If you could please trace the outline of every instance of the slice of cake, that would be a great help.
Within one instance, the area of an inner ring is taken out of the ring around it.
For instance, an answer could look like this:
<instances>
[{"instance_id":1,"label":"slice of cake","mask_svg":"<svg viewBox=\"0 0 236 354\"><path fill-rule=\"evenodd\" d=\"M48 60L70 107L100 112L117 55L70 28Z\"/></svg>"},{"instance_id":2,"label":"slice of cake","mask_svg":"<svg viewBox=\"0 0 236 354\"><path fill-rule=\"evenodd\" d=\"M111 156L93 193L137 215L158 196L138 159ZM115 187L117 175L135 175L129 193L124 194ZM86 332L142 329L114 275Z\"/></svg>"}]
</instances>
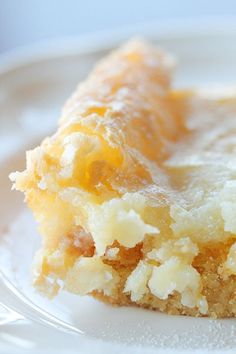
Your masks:
<instances>
[{"instance_id":1,"label":"slice of cake","mask_svg":"<svg viewBox=\"0 0 236 354\"><path fill-rule=\"evenodd\" d=\"M43 237L42 248L34 258L34 283L38 290L50 297L54 297L61 288L79 295L89 294L104 301L119 305L135 305L175 314L221 317L235 316L236 312L236 220L236 157L236 95L231 93L214 97L208 93L171 91L170 84L173 59L158 49L139 41L132 41L100 62L86 81L79 85L76 91L65 105L57 132L44 140L40 146L27 153L27 167L24 172L11 174L15 188L24 192L28 205L33 211Z\"/></svg>"}]
</instances>

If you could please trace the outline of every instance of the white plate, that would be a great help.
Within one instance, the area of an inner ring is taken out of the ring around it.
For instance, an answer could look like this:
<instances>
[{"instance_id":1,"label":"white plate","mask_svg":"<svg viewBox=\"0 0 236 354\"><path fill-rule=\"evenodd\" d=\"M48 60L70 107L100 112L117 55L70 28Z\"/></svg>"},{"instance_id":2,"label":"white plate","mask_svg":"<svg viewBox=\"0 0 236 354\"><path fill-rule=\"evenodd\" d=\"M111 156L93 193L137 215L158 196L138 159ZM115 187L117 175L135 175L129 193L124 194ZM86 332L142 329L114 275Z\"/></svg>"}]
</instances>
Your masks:
<instances>
[{"instance_id":1,"label":"white plate","mask_svg":"<svg viewBox=\"0 0 236 354\"><path fill-rule=\"evenodd\" d=\"M50 301L35 293L31 285L30 276L30 267L33 255L39 244L39 238L33 218L22 202L22 196L10 190L11 185L7 177L10 171L24 169L24 149L34 146L40 138L54 129L62 104L75 87L77 82L85 76L94 62L120 41L134 33L142 33L148 38L174 53L180 59L175 81L176 86L187 86L232 85L236 83L236 26L225 22L224 26L218 22L210 25L205 23L195 25L145 26L121 31L82 40L65 40L59 45L41 45L39 49L15 56L5 57L0 64L0 175L1 197L0 211L1 215L0 226L1 237L0 244L0 262L1 276L0 299L5 307L0 318L0 353L6 353L48 350L71 353L78 347L83 353L100 352L148 353L160 351L209 350L236 349L236 320L214 320L171 316L134 308L114 308L100 303L88 297L81 298L62 292L55 300Z\"/></svg>"}]
</instances>

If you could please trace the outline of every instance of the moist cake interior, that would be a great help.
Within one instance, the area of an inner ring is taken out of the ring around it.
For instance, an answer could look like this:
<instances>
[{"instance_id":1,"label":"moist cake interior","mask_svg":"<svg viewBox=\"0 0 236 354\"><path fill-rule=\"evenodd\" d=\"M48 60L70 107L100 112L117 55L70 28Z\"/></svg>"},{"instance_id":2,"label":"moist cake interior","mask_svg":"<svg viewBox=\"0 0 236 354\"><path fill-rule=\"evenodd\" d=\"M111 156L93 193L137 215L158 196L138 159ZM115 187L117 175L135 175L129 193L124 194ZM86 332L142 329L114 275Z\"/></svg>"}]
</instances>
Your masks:
<instances>
[{"instance_id":1,"label":"moist cake interior","mask_svg":"<svg viewBox=\"0 0 236 354\"><path fill-rule=\"evenodd\" d=\"M236 217L236 143L236 92L228 90L218 92L199 90L173 90L171 84L174 61L171 56L142 41L131 41L110 55L98 64L86 81L80 84L63 109L57 132L44 140L40 146L27 152L27 166L25 171L11 174L15 189L25 192L26 201L35 215L42 238L42 249L36 254L33 267L33 281L37 289L48 297L53 297L62 289L81 295L89 294L103 301L116 305L134 305L170 313L194 316L231 317L236 315Z\"/></svg>"}]
</instances>

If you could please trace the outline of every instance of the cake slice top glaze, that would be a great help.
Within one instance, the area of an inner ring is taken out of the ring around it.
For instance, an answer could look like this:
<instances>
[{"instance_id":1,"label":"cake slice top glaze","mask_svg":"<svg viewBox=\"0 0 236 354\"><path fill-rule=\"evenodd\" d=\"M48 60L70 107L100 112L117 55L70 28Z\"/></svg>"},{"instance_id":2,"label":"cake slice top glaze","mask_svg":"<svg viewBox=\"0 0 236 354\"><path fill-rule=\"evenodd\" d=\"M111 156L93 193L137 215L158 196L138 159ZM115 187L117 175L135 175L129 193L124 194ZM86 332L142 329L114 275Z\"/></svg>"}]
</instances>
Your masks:
<instances>
[{"instance_id":1,"label":"cake slice top glaze","mask_svg":"<svg viewBox=\"0 0 236 354\"><path fill-rule=\"evenodd\" d=\"M236 92L220 92L218 97L200 90L174 91L171 84L174 61L172 57L144 42L137 40L128 43L108 56L97 65L86 81L81 83L63 109L57 132L44 140L40 146L28 152L26 170L11 175L15 188L25 193L27 203L33 211L43 238L43 245L35 260L35 285L49 296L54 296L60 288L62 279L66 289L77 294L91 294L116 304L134 304L172 313L223 316L234 315L234 302L227 304L220 303L215 295L223 285L229 298L233 298L234 288L231 284L236 273L236 261L234 241L236 233L236 224L234 216L236 209L235 119L236 111Z\"/></svg>"}]
</instances>

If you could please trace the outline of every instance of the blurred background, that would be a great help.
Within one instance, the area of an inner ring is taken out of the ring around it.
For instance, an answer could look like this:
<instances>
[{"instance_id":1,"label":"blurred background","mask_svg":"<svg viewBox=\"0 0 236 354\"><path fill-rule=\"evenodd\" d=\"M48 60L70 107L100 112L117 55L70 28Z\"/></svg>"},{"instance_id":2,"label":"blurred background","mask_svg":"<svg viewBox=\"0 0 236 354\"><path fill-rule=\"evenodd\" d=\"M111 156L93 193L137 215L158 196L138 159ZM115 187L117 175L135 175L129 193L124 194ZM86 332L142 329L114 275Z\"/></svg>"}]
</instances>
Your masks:
<instances>
[{"instance_id":1,"label":"blurred background","mask_svg":"<svg viewBox=\"0 0 236 354\"><path fill-rule=\"evenodd\" d=\"M8 51L14 48L50 38L65 36L74 36L101 31L144 22L161 22L174 19L183 20L190 17L201 20L202 16L232 16L236 15L236 0L117 0L12 0L0 0L0 53Z\"/></svg>"}]
</instances>

